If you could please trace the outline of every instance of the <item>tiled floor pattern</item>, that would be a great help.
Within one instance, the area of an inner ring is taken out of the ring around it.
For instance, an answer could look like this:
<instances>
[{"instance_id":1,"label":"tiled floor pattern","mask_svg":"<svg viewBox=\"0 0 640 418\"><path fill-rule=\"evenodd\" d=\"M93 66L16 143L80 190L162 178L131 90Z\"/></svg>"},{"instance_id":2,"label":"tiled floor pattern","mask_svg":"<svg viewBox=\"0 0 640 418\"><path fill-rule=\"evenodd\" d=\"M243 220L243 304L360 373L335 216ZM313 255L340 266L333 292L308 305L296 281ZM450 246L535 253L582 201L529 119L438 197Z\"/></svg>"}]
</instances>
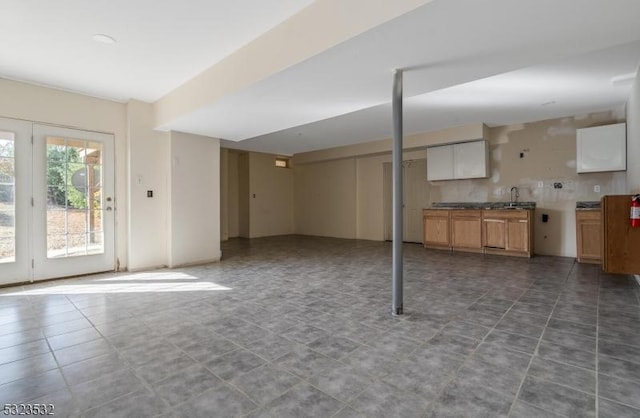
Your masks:
<instances>
[{"instance_id":1,"label":"tiled floor pattern","mask_svg":"<svg viewBox=\"0 0 640 418\"><path fill-rule=\"evenodd\" d=\"M640 417L640 338L638 288L630 277L602 275L597 267L578 265L568 258L536 257L531 260L424 250L419 244L405 246L405 316L390 317L390 243L299 237L280 237L254 240L233 240L224 245L224 259L220 264L131 274L106 274L0 290L0 403L54 403L56 416L313 417Z\"/></svg>"}]
</instances>

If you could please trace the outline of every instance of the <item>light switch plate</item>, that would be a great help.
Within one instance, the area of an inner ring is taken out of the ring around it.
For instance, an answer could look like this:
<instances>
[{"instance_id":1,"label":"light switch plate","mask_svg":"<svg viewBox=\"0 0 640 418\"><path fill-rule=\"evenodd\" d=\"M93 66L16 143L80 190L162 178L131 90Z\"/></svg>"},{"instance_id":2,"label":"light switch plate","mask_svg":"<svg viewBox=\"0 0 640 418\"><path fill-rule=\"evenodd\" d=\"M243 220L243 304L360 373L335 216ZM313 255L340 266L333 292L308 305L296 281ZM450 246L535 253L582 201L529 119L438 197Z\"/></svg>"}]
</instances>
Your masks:
<instances>
[{"instance_id":1,"label":"light switch plate","mask_svg":"<svg viewBox=\"0 0 640 418\"><path fill-rule=\"evenodd\" d=\"M595 185L594 188L594 192L596 193L600 193L600 185Z\"/></svg>"}]
</instances>

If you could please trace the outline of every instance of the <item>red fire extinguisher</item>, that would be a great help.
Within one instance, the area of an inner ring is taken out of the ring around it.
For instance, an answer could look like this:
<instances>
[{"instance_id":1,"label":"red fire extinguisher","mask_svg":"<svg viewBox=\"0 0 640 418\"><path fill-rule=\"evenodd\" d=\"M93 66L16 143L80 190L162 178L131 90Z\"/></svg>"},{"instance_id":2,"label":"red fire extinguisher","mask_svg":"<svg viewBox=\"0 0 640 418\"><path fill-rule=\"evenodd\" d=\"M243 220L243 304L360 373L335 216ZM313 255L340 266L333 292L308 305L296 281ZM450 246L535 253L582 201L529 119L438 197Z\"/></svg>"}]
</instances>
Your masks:
<instances>
[{"instance_id":1,"label":"red fire extinguisher","mask_svg":"<svg viewBox=\"0 0 640 418\"><path fill-rule=\"evenodd\" d=\"M631 227L635 228L640 227L640 194L632 195L632 199L630 211L630 221Z\"/></svg>"}]
</instances>

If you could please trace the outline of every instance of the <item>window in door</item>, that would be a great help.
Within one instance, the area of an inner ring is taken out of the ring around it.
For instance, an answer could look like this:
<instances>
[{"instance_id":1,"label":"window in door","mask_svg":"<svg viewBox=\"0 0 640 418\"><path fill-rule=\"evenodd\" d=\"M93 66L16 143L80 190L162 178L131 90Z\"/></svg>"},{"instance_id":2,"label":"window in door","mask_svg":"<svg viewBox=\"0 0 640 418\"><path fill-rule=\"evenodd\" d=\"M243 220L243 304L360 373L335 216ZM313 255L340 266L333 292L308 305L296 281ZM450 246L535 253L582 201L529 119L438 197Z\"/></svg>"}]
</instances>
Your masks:
<instances>
[{"instance_id":1,"label":"window in door","mask_svg":"<svg viewBox=\"0 0 640 418\"><path fill-rule=\"evenodd\" d=\"M103 181L102 170L103 147L102 143L50 136L46 138L47 150L47 207L46 211L47 245L47 258L58 258L104 253L103 227L102 188Z\"/></svg>"},{"instance_id":2,"label":"window in door","mask_svg":"<svg viewBox=\"0 0 640 418\"><path fill-rule=\"evenodd\" d=\"M0 131L0 263L11 263L15 261L16 249L15 208L15 165L14 142L14 134L11 132Z\"/></svg>"}]
</instances>

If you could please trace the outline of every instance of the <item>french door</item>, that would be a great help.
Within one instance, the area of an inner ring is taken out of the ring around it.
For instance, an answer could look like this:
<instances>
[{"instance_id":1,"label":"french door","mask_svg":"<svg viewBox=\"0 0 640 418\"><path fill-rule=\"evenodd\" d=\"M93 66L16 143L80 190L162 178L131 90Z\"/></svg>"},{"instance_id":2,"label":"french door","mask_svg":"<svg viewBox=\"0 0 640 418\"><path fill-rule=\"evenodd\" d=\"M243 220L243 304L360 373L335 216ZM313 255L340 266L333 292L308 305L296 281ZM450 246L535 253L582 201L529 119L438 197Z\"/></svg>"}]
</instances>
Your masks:
<instances>
[{"instance_id":1,"label":"french door","mask_svg":"<svg viewBox=\"0 0 640 418\"><path fill-rule=\"evenodd\" d=\"M114 146L113 135L51 126L0 118L0 284L46 279L113 270L115 265L114 210Z\"/></svg>"}]
</instances>

